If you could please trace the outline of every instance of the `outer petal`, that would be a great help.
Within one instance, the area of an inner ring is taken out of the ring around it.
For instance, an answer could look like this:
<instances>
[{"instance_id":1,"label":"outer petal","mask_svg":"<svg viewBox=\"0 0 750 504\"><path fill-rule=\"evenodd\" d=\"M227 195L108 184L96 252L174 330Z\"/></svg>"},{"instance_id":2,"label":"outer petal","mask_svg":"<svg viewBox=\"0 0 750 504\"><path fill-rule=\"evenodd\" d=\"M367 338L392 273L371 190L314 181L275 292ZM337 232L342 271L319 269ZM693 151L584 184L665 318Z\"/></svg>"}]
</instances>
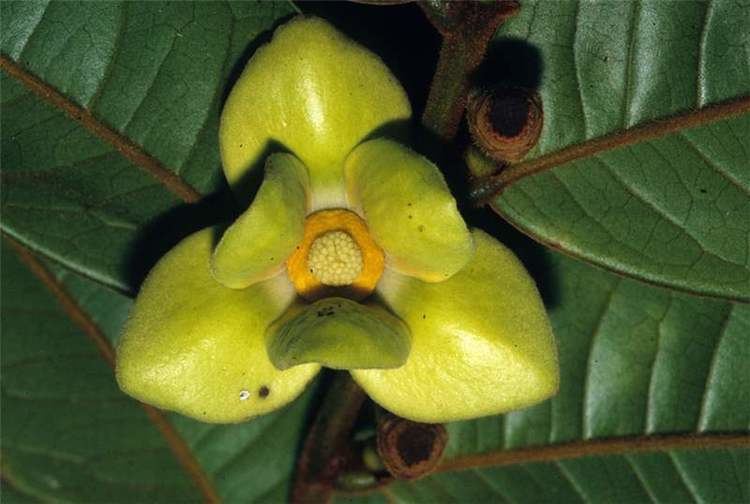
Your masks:
<instances>
[{"instance_id":1,"label":"outer petal","mask_svg":"<svg viewBox=\"0 0 750 504\"><path fill-rule=\"evenodd\" d=\"M256 169L270 149L278 149L280 144L295 153L310 169L316 209L328 206L341 206L344 201L342 178L342 161L351 149L374 130L390 122L410 118L411 111L405 92L381 60L373 54L347 38L322 19L298 17L279 28L270 43L260 48L251 59L229 95L222 114L220 128L220 141L223 166L227 178L238 194L244 197L242 183L249 171Z\"/></svg>"},{"instance_id":2,"label":"outer petal","mask_svg":"<svg viewBox=\"0 0 750 504\"><path fill-rule=\"evenodd\" d=\"M388 265L400 272L430 282L444 281L465 266L472 256L474 248L472 237L438 168L425 158L392 140L378 139L360 144L347 159L345 168L349 195L352 204L360 208L374 238L387 254Z\"/></svg>"},{"instance_id":3,"label":"outer petal","mask_svg":"<svg viewBox=\"0 0 750 504\"><path fill-rule=\"evenodd\" d=\"M500 413L530 405L549 397L557 391L559 375L556 351L550 325L535 285L521 264L509 250L481 231L475 231L476 255L466 268L445 282L430 284L391 273L381 279L381 293L412 331L412 347L406 365L394 370L353 370L352 375L374 400L387 409L403 417L422 422L444 422Z\"/></svg>"},{"instance_id":4,"label":"outer petal","mask_svg":"<svg viewBox=\"0 0 750 504\"><path fill-rule=\"evenodd\" d=\"M268 157L264 181L250 206L225 232L212 257L211 266L214 277L229 288L243 288L277 274L302 239L307 208L307 193L308 178L306 169L298 159L287 153L278 153Z\"/></svg>"},{"instance_id":5,"label":"outer petal","mask_svg":"<svg viewBox=\"0 0 750 504\"><path fill-rule=\"evenodd\" d=\"M283 275L240 291L226 288L215 281L209 273L209 261L213 238L213 229L205 229L185 239L160 260L146 280L135 302L118 349L116 376L122 390L142 401L208 422L236 422L277 409L295 398L320 368L315 364L300 366L283 372L276 369L268 359L264 334L267 327L285 308L293 297L290 286Z\"/></svg>"},{"instance_id":6,"label":"outer petal","mask_svg":"<svg viewBox=\"0 0 750 504\"><path fill-rule=\"evenodd\" d=\"M289 310L269 331L269 355L273 363L282 370L303 363L318 362L328 367L340 369L363 368L391 368L401 366L406 360L409 353L409 332L404 323L381 307L374 305L367 306L344 298L333 297L320 300L310 305L301 305Z\"/></svg>"}]
</instances>

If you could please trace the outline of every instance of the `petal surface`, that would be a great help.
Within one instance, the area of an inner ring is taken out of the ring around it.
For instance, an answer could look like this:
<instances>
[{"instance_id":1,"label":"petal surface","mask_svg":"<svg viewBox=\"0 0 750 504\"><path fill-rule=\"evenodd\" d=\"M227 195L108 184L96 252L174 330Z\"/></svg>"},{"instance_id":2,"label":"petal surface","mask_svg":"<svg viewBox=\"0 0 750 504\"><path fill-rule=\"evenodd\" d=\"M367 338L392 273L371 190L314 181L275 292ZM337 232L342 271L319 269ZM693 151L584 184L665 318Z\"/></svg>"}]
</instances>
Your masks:
<instances>
[{"instance_id":1,"label":"petal surface","mask_svg":"<svg viewBox=\"0 0 750 504\"><path fill-rule=\"evenodd\" d=\"M307 210L307 194L308 178L306 169L298 159L287 153L275 153L267 159L264 181L249 208L226 230L215 250L211 262L212 273L219 282L230 288L243 288L275 275L283 269L285 260L290 256L303 237L304 221Z\"/></svg>"},{"instance_id":2,"label":"petal surface","mask_svg":"<svg viewBox=\"0 0 750 504\"><path fill-rule=\"evenodd\" d=\"M412 345L408 360L401 368L387 370L354 370L351 374L373 399L387 409L405 418L423 422L446 422L500 413L530 405L552 396L558 388L559 374L555 344L546 313L534 283L514 254L482 231L473 231L477 253L464 269L445 282L427 283L391 272L381 280L379 292L411 329Z\"/></svg>"},{"instance_id":3,"label":"petal surface","mask_svg":"<svg viewBox=\"0 0 750 504\"><path fill-rule=\"evenodd\" d=\"M224 108L220 124L220 146L225 175L239 197L245 197L242 181L249 171L255 170L269 152L283 148L289 149L303 161L310 171L315 209L331 206L342 206L344 195L342 179L342 162L353 147L375 130L389 123L409 119L411 111L406 94L396 79L378 57L340 33L324 20L299 16L280 27L275 33L271 42L257 50L231 91Z\"/></svg>"},{"instance_id":4,"label":"petal surface","mask_svg":"<svg viewBox=\"0 0 750 504\"><path fill-rule=\"evenodd\" d=\"M366 368L392 368L400 366L406 361L409 353L409 332L404 323L381 307L374 305L363 305L348 299L332 297L320 300L310 305L300 305L290 310L269 331L269 355L273 363L282 370L308 362L319 362L327 367L339 369Z\"/></svg>"},{"instance_id":5,"label":"petal surface","mask_svg":"<svg viewBox=\"0 0 750 504\"><path fill-rule=\"evenodd\" d=\"M144 283L126 324L117 355L116 378L122 390L139 400L207 422L227 423L241 421L279 408L297 397L320 368L315 364L299 366L287 371L278 371L268 359L264 334L268 326L290 303L294 294L284 274L242 290L229 289L215 281L208 270L214 231L209 228L194 234L184 240L159 261Z\"/></svg>"},{"instance_id":6,"label":"petal surface","mask_svg":"<svg viewBox=\"0 0 750 504\"><path fill-rule=\"evenodd\" d=\"M383 139L376 139L361 143L347 158L345 168L350 203L360 209L375 240L386 252L389 266L404 274L429 282L438 282L449 278L467 264L474 252L473 240L439 169L427 159L394 141Z\"/></svg>"}]
</instances>

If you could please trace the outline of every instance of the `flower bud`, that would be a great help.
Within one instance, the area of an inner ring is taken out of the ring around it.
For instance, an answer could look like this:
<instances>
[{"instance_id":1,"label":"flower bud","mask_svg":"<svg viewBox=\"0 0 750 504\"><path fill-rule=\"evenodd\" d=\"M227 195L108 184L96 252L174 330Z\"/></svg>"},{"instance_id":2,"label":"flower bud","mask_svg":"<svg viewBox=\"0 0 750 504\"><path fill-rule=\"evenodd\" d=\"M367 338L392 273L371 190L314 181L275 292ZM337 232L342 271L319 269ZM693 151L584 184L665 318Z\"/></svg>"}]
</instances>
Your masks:
<instances>
[{"instance_id":1,"label":"flower bud","mask_svg":"<svg viewBox=\"0 0 750 504\"><path fill-rule=\"evenodd\" d=\"M378 408L377 446L383 464L391 475L399 479L415 479L429 474L437 467L448 441L447 431L442 424L432 424L410 421Z\"/></svg>"},{"instance_id":2,"label":"flower bud","mask_svg":"<svg viewBox=\"0 0 750 504\"><path fill-rule=\"evenodd\" d=\"M470 132L475 142L486 155L499 162L516 162L521 160L537 142L541 132L543 123L543 114L540 96L533 91L523 88L499 88L492 90L476 90L470 94L467 107L467 116Z\"/></svg>"}]
</instances>

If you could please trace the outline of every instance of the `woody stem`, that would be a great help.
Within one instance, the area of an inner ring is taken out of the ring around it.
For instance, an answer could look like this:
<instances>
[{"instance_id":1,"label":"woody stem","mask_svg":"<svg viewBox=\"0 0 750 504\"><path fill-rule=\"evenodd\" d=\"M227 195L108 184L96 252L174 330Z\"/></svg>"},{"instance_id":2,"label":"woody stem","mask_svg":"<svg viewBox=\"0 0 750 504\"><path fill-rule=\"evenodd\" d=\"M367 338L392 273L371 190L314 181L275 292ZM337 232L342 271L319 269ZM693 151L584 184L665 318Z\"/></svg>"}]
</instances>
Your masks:
<instances>
[{"instance_id":1,"label":"woody stem","mask_svg":"<svg viewBox=\"0 0 750 504\"><path fill-rule=\"evenodd\" d=\"M514 0L507 0L488 4L477 2L446 2L440 7L434 7L429 3L419 3L430 21L443 36L443 40L439 57L422 120L424 126L445 141L451 141L456 134L464 114L471 77L485 56L488 46L499 26L509 17L518 11L518 3Z\"/></svg>"},{"instance_id":2,"label":"woody stem","mask_svg":"<svg viewBox=\"0 0 750 504\"><path fill-rule=\"evenodd\" d=\"M317 503L330 501L334 487L334 483L344 461L341 455L345 449L355 422L366 397L364 392L352 379L348 372L337 372L334 376L331 384L327 391L313 425L308 431L301 455L298 460L297 471L292 497L293 503Z\"/></svg>"}]
</instances>

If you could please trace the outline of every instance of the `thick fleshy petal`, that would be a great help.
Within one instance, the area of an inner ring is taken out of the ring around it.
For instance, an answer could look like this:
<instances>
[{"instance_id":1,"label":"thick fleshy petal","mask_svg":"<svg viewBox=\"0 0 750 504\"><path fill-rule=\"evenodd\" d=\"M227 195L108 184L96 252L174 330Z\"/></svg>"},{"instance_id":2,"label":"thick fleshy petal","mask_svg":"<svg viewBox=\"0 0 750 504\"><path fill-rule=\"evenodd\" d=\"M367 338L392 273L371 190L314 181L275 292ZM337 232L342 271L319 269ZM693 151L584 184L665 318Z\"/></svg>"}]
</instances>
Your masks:
<instances>
[{"instance_id":1,"label":"thick fleshy petal","mask_svg":"<svg viewBox=\"0 0 750 504\"><path fill-rule=\"evenodd\" d=\"M391 272L381 280L379 291L411 329L412 347L405 366L390 370L353 370L352 375L374 400L387 409L405 418L425 422L444 422L500 413L534 404L553 395L558 388L559 374L555 344L547 316L534 282L513 253L481 231L474 231L476 255L464 269L443 283L426 283Z\"/></svg>"},{"instance_id":2,"label":"thick fleshy petal","mask_svg":"<svg viewBox=\"0 0 750 504\"><path fill-rule=\"evenodd\" d=\"M458 271L471 259L474 249L473 240L439 169L427 159L391 140L377 139L365 142L357 147L346 160L345 170L350 203L361 210L375 240L386 252L389 266L404 274L429 282L444 281Z\"/></svg>"},{"instance_id":3,"label":"thick fleshy petal","mask_svg":"<svg viewBox=\"0 0 750 504\"><path fill-rule=\"evenodd\" d=\"M220 142L223 166L227 179L241 198L246 198L242 182L250 171L255 170L269 152L283 148L289 149L303 161L310 171L315 209L343 205L342 162L351 149L375 130L394 121L402 121L410 117L411 112L407 97L401 86L378 57L352 41L321 19L298 17L279 28L270 43L257 50L231 91L222 114L220 128Z\"/></svg>"},{"instance_id":4,"label":"thick fleshy petal","mask_svg":"<svg viewBox=\"0 0 750 504\"><path fill-rule=\"evenodd\" d=\"M304 221L307 210L307 192L308 178L306 169L298 159L287 153L277 153L268 158L263 182L251 205L224 233L212 257L212 273L219 282L230 288L243 288L277 274L284 267L284 262L292 253L303 237Z\"/></svg>"},{"instance_id":5,"label":"thick fleshy petal","mask_svg":"<svg viewBox=\"0 0 750 504\"><path fill-rule=\"evenodd\" d=\"M281 275L243 290L229 289L216 282L208 270L214 230L205 229L185 239L160 260L143 284L127 323L118 349L116 374L118 382L123 391L140 400L162 408L173 410L206 422L236 422L277 409L297 397L320 368L315 364L299 366L287 371L278 371L269 360L266 351L265 331L290 303L294 294L285 276Z\"/></svg>"},{"instance_id":6,"label":"thick fleshy petal","mask_svg":"<svg viewBox=\"0 0 750 504\"><path fill-rule=\"evenodd\" d=\"M320 300L310 305L299 304L288 311L269 331L269 355L273 363L282 370L305 363L317 362L331 368L341 369L364 368L393 368L402 365L406 360L409 353L409 332L404 323L381 307L373 304L363 305L348 299L332 297Z\"/></svg>"}]
</instances>

